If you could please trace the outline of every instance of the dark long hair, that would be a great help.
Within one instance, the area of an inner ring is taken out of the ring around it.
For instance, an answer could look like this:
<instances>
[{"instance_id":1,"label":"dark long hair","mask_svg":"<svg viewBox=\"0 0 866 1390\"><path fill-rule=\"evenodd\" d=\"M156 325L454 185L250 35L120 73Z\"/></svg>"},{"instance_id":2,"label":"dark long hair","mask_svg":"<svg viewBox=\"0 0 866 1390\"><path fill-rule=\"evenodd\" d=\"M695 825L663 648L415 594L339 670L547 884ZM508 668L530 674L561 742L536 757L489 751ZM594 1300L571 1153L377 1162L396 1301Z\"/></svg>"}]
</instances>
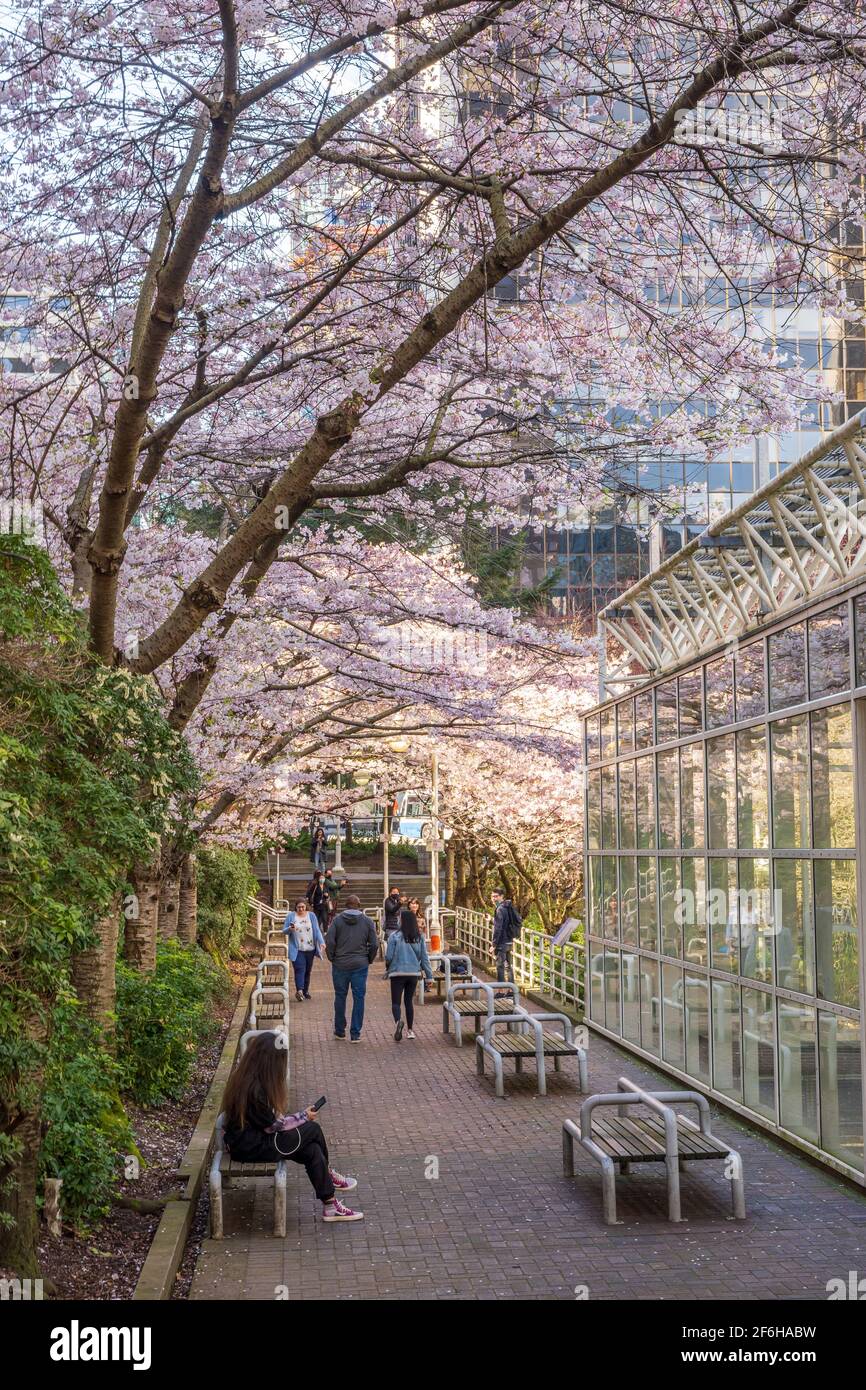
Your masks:
<instances>
[{"instance_id":1,"label":"dark long hair","mask_svg":"<svg viewBox=\"0 0 866 1390\"><path fill-rule=\"evenodd\" d=\"M245 1127L248 1112L252 1101L265 1102L278 1116L287 1113L289 1101L285 1053L277 1049L275 1032L265 1031L251 1041L244 1054L230 1074L224 1096L223 1106L227 1126L234 1125L241 1129Z\"/></svg>"},{"instance_id":2,"label":"dark long hair","mask_svg":"<svg viewBox=\"0 0 866 1390\"><path fill-rule=\"evenodd\" d=\"M421 935L416 914L408 908L404 908L401 913L400 918L400 930L404 940L408 943L413 944L421 939Z\"/></svg>"}]
</instances>

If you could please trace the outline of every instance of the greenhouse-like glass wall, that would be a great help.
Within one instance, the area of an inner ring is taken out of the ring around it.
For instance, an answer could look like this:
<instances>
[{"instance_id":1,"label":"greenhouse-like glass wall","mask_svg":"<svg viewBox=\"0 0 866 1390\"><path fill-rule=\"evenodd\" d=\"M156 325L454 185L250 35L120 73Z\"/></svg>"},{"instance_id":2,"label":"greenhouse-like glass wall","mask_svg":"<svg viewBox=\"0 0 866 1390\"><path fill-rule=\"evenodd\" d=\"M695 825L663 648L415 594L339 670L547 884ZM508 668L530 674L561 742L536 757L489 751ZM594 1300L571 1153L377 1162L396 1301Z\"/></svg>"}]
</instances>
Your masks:
<instances>
[{"instance_id":1,"label":"greenhouse-like glass wall","mask_svg":"<svg viewBox=\"0 0 866 1390\"><path fill-rule=\"evenodd\" d=\"M858 925L855 729L866 701L866 597L866 592L805 613L760 635L746 635L718 654L604 705L586 720L587 1011L590 1022L812 1149L863 1174L863 1132L860 935Z\"/></svg>"}]
</instances>

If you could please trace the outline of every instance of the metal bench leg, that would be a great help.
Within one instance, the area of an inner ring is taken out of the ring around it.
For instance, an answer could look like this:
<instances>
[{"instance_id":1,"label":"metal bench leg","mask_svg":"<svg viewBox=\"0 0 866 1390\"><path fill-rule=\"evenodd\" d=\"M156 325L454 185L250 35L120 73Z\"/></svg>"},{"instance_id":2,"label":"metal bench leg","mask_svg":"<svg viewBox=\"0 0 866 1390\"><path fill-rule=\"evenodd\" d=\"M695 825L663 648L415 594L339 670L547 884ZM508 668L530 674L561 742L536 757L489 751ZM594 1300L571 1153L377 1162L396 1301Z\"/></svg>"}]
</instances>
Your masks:
<instances>
[{"instance_id":1,"label":"metal bench leg","mask_svg":"<svg viewBox=\"0 0 866 1390\"><path fill-rule=\"evenodd\" d=\"M738 1153L730 1150L727 1161L733 1160L733 1168L731 1180L733 1209L735 1219L742 1220L746 1219L745 1191L742 1161Z\"/></svg>"},{"instance_id":2,"label":"metal bench leg","mask_svg":"<svg viewBox=\"0 0 866 1390\"><path fill-rule=\"evenodd\" d=\"M547 1095L545 1060L543 1046L543 1041L536 1041L537 1083L537 1091L539 1095Z\"/></svg>"},{"instance_id":3,"label":"metal bench leg","mask_svg":"<svg viewBox=\"0 0 866 1390\"><path fill-rule=\"evenodd\" d=\"M578 1054L579 1076L579 1088L581 1093L586 1093L588 1090L588 1069L586 1052L581 1049Z\"/></svg>"},{"instance_id":4,"label":"metal bench leg","mask_svg":"<svg viewBox=\"0 0 866 1390\"><path fill-rule=\"evenodd\" d=\"M274 1180L274 1235L285 1239L286 1233L287 1201L287 1168L285 1162L281 1162L277 1164Z\"/></svg>"},{"instance_id":5,"label":"metal bench leg","mask_svg":"<svg viewBox=\"0 0 866 1390\"><path fill-rule=\"evenodd\" d=\"M564 1176L570 1177L574 1177L574 1139L572 1133L567 1129L563 1127L562 1136L563 1172Z\"/></svg>"},{"instance_id":6,"label":"metal bench leg","mask_svg":"<svg viewBox=\"0 0 866 1390\"><path fill-rule=\"evenodd\" d=\"M497 1097L504 1098L505 1093L504 1086L503 1059L500 1053L496 1052L493 1055L495 1074L495 1093Z\"/></svg>"},{"instance_id":7,"label":"metal bench leg","mask_svg":"<svg viewBox=\"0 0 866 1390\"><path fill-rule=\"evenodd\" d=\"M522 1074L522 1057L519 1055L515 1055L515 1074Z\"/></svg>"},{"instance_id":8,"label":"metal bench leg","mask_svg":"<svg viewBox=\"0 0 866 1390\"><path fill-rule=\"evenodd\" d=\"M462 1028L463 1020L462 1015L457 1014L454 1019L454 1026L455 1042L457 1047L462 1047L463 1043L462 1032Z\"/></svg>"},{"instance_id":9,"label":"metal bench leg","mask_svg":"<svg viewBox=\"0 0 866 1390\"><path fill-rule=\"evenodd\" d=\"M443 1032L447 1035L449 1031L449 1014L447 1008L443 1006Z\"/></svg>"},{"instance_id":10,"label":"metal bench leg","mask_svg":"<svg viewBox=\"0 0 866 1390\"><path fill-rule=\"evenodd\" d=\"M555 1054L553 1059L554 1063L554 1070L558 1073L561 1069L561 1059L559 1055Z\"/></svg>"},{"instance_id":11,"label":"metal bench leg","mask_svg":"<svg viewBox=\"0 0 866 1390\"><path fill-rule=\"evenodd\" d=\"M223 1239L224 1235L221 1173L211 1173L209 1186L210 1190L210 1223L212 1239Z\"/></svg>"},{"instance_id":12,"label":"metal bench leg","mask_svg":"<svg viewBox=\"0 0 866 1390\"><path fill-rule=\"evenodd\" d=\"M679 1168L678 1157L669 1155L666 1159L668 1194L668 1219L672 1222L681 1222L681 1214Z\"/></svg>"},{"instance_id":13,"label":"metal bench leg","mask_svg":"<svg viewBox=\"0 0 866 1390\"><path fill-rule=\"evenodd\" d=\"M476 1042L476 1067L477 1075L484 1076L484 1051L482 1046Z\"/></svg>"},{"instance_id":14,"label":"metal bench leg","mask_svg":"<svg viewBox=\"0 0 866 1390\"><path fill-rule=\"evenodd\" d=\"M605 1224L612 1225L617 1224L616 1207L615 1166L610 1158L603 1157L601 1161L602 1174L603 1206Z\"/></svg>"}]
</instances>

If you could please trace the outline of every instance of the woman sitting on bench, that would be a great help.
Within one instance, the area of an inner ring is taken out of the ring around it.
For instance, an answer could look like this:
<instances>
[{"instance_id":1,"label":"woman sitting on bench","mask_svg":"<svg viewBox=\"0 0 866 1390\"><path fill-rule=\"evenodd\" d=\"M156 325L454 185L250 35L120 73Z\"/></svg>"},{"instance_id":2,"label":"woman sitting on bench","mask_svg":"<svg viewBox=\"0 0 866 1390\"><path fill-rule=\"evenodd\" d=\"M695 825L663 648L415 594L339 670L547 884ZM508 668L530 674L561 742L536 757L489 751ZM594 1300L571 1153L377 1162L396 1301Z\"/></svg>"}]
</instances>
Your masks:
<instances>
[{"instance_id":1,"label":"woman sitting on bench","mask_svg":"<svg viewBox=\"0 0 866 1390\"><path fill-rule=\"evenodd\" d=\"M323 1220L327 1222L361 1220L364 1214L343 1205L337 1194L353 1190L357 1185L356 1180L344 1176L331 1167L324 1135L312 1108L286 1115L289 1100L285 1053L288 1043L285 1034L268 1031L253 1039L229 1077L224 1099L225 1145L233 1161L244 1163L273 1163L284 1159L303 1164L318 1198L323 1202Z\"/></svg>"}]
</instances>

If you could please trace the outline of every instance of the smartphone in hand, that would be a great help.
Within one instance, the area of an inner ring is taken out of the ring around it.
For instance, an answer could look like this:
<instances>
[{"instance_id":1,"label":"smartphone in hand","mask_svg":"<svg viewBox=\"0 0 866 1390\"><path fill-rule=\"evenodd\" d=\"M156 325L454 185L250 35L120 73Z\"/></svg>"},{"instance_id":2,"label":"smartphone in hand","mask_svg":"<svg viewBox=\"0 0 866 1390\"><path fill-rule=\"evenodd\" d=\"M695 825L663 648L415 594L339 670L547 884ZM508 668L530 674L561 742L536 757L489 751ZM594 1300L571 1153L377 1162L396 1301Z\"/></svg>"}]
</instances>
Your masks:
<instances>
[{"instance_id":1,"label":"smartphone in hand","mask_svg":"<svg viewBox=\"0 0 866 1390\"><path fill-rule=\"evenodd\" d=\"M326 1103L326 1098L323 1094L312 1106L308 1107L315 1112L319 1112Z\"/></svg>"}]
</instances>

